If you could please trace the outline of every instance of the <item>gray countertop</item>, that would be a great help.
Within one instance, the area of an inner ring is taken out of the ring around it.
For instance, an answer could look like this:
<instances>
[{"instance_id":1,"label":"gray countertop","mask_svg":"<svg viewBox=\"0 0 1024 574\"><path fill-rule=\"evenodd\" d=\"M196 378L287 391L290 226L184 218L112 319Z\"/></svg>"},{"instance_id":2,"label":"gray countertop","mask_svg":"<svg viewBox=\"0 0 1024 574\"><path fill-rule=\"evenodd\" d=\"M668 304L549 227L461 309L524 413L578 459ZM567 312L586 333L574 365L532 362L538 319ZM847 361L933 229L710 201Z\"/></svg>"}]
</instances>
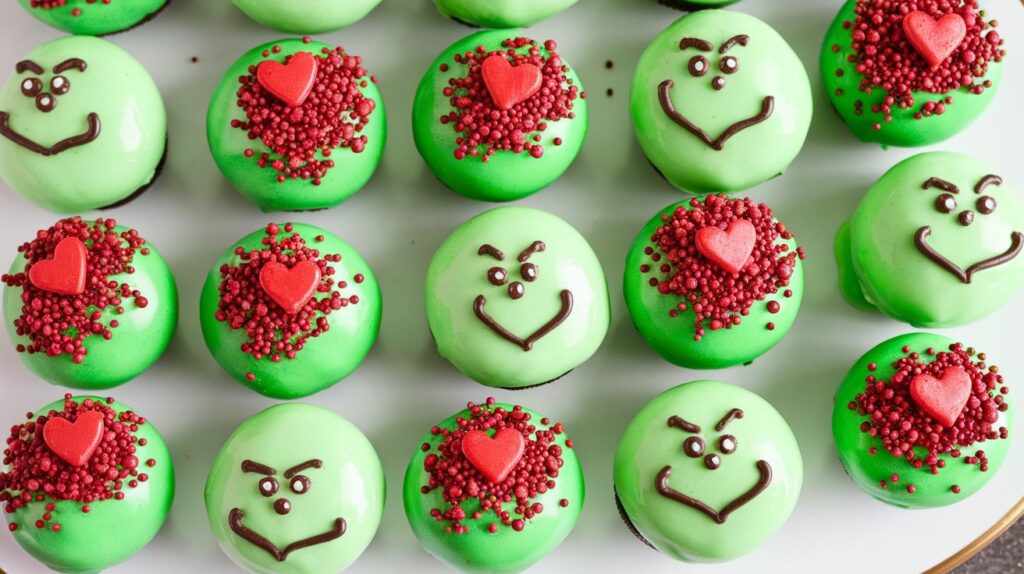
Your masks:
<instances>
[{"instance_id":1,"label":"gray countertop","mask_svg":"<svg viewBox=\"0 0 1024 574\"><path fill-rule=\"evenodd\" d=\"M1024 572L1024 521L1019 521L998 539L961 567L956 570L956 574L1004 574L1014 572Z\"/></svg>"}]
</instances>

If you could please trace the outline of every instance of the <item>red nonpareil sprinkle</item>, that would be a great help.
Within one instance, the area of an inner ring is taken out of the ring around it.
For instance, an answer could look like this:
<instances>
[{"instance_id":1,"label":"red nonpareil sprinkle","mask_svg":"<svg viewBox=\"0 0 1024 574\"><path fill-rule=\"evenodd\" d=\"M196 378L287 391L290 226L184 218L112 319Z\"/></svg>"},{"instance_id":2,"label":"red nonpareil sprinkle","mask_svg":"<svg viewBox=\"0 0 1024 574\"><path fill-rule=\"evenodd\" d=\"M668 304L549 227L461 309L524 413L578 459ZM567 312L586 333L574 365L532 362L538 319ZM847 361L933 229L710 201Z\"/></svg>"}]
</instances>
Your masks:
<instances>
[{"instance_id":1,"label":"red nonpareil sprinkle","mask_svg":"<svg viewBox=\"0 0 1024 574\"><path fill-rule=\"evenodd\" d=\"M458 133L454 154L456 158L477 157L486 162L497 151L526 152L533 158L541 158L545 150L541 144L531 142L531 135L546 131L549 122L575 118L575 100L584 96L568 75L569 70L556 51L556 44L549 40L542 46L527 38L516 38L503 41L501 50L488 51L481 45L472 51L455 55L453 60L456 65L450 68L444 65L440 68L442 73L452 68L466 74L450 78L442 94L449 99L453 110L439 118L442 124L449 125ZM499 108L495 103L483 80L482 64L488 57L496 54L505 56L512 66L531 65L540 69L542 77L541 87L530 97L506 110Z\"/></svg>"},{"instance_id":2,"label":"red nonpareil sprinkle","mask_svg":"<svg viewBox=\"0 0 1024 574\"><path fill-rule=\"evenodd\" d=\"M27 261L25 271L13 275L3 274L0 278L8 287L21 289L22 313L13 323L18 336L27 337L31 343L16 346L18 352L43 353L50 357L68 354L75 363L83 363L88 352L83 343L89 337L112 338L118 322L105 316L124 314L129 301L142 299L129 284L111 280L115 276L131 275L135 270L132 263L138 249L147 243L133 230L115 233L116 220L102 218L90 223L76 216L59 221L54 226L37 232L35 239L17 248ZM28 279L33 264L52 258L58 243L69 237L79 238L86 247L86 283L84 292L77 295L63 295L39 289Z\"/></svg>"},{"instance_id":3,"label":"red nonpareil sprinkle","mask_svg":"<svg viewBox=\"0 0 1024 574\"><path fill-rule=\"evenodd\" d=\"M53 9L62 7L67 5L68 0L30 0L29 4L31 8L48 9ZM107 5L111 4L112 0L86 0L86 3L91 5L94 4ZM72 11L73 16L77 16L81 14L81 10L75 7Z\"/></svg>"}]
</instances>

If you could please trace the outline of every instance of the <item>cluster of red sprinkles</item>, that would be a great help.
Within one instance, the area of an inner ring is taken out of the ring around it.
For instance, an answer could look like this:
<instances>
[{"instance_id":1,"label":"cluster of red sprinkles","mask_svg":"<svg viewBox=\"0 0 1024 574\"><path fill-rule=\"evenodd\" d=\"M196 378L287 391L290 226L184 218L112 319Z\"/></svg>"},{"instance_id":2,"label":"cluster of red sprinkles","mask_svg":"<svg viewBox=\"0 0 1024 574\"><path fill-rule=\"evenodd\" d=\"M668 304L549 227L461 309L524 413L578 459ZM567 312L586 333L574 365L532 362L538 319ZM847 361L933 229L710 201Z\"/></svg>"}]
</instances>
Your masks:
<instances>
[{"instance_id":1,"label":"cluster of red sprinkles","mask_svg":"<svg viewBox=\"0 0 1024 574\"><path fill-rule=\"evenodd\" d=\"M657 228L644 252L651 260L639 267L643 274L658 272L665 278L651 277L647 282L662 294L678 296L686 299L667 312L673 318L690 309L694 312L694 340L700 341L708 330L726 329L739 325L755 303L762 301L784 289L783 296L789 298L794 294L787 288L799 259L805 258L803 249L790 250L789 245L779 240L791 240L794 236L782 223L775 221L770 207L745 199L733 199L723 195L710 195L702 199L696 197L689 202L691 209L681 206L673 213L662 218L663 224ZM741 219L750 220L756 231L756 240L749 259L739 274L734 276L703 256L698 250L696 236L700 229L714 225L726 231L730 223ZM773 315L781 310L780 302L772 300L765 304L767 309ZM775 325L769 322L765 327L772 331Z\"/></svg>"},{"instance_id":2,"label":"cluster of red sprinkles","mask_svg":"<svg viewBox=\"0 0 1024 574\"><path fill-rule=\"evenodd\" d=\"M979 353L958 343L950 346L949 352L937 352L933 347L924 350L931 362L923 362L920 354L905 346L901 349L905 356L893 363L894 373L887 381L870 374L866 377L866 388L847 405L849 409L868 418L861 423L860 430L880 440L884 448L895 457L904 458L915 470L927 466L932 474L937 474L947 463L940 455L946 455L970 465L977 465L982 472L988 471L988 459L982 449L966 455L961 449L990 440L1008 439L1009 432L1006 426L995 427L1001 413L1009 408L1003 396L1009 392L997 367L985 365L985 353ZM927 374L939 378L948 368L961 367L971 377L971 394L964 409L952 427L945 427L914 405L910 392L911 381L916 375ZM899 482L899 476L895 475L879 481L883 489ZM873 373L879 367L872 362L867 369ZM906 485L909 494L916 492L915 485ZM952 485L951 491L959 494L960 486ZM869 454L877 454L877 448L870 447Z\"/></svg>"},{"instance_id":3,"label":"cluster of red sprinkles","mask_svg":"<svg viewBox=\"0 0 1024 574\"><path fill-rule=\"evenodd\" d=\"M261 249L250 251L238 246L234 251L239 261L237 265L225 264L221 266L217 320L228 324L231 329L245 329L248 340L241 345L241 350L257 359L268 357L274 362L280 362L283 358L294 359L309 338L318 336L329 330L328 315L342 308L360 303L357 294L345 298L339 291L348 287L347 281L334 279L335 269L329 263L341 262L341 254L320 254L319 250L307 246L304 238L289 223L282 228L272 223L266 227ZM260 272L265 264L275 261L290 268L300 261L313 261L320 269L322 279L314 295L297 314L290 314L274 302L261 286ZM360 283L365 279L360 273L353 277L354 283ZM315 243L325 241L321 235L314 238Z\"/></svg>"},{"instance_id":4,"label":"cluster of red sprinkles","mask_svg":"<svg viewBox=\"0 0 1024 574\"><path fill-rule=\"evenodd\" d=\"M68 0L30 0L30 8L51 9L59 8L67 5ZM96 4L107 5L111 4L112 0L86 0L86 4ZM74 16L79 16L82 14L82 10L78 8L74 8L70 13Z\"/></svg>"},{"instance_id":5,"label":"cluster of red sprinkles","mask_svg":"<svg viewBox=\"0 0 1024 574\"><path fill-rule=\"evenodd\" d=\"M446 533L467 534L471 528L463 523L469 519L490 521L486 527L489 533L497 533L501 527L510 527L518 533L526 527L526 521L543 512L543 504L531 500L555 487L559 471L563 464L563 447L556 443L557 437L564 433L563 425L544 418L539 421L544 428L539 428L531 422L531 415L517 404L511 411L496 405L494 398L488 398L484 405L466 404L471 417L456 419L457 428L453 430L436 426L431 429L432 434L443 439L436 452L425 456L424 469L430 474L429 483L421 487L421 493L425 495L437 489L448 507L431 509L430 513L437 521L446 523ZM488 430L513 429L523 434L526 446L521 458L502 483L492 483L467 460L462 450L462 438L473 430ZM479 501L479 509L468 515L462 507L462 503L473 499ZM429 443L423 443L420 448L425 452L433 448ZM563 499L558 502L562 508L569 506L569 500ZM565 440L565 446L572 449L572 441ZM506 508L510 504L515 504L511 511ZM493 517L485 520L484 512Z\"/></svg>"},{"instance_id":6,"label":"cluster of red sprinkles","mask_svg":"<svg viewBox=\"0 0 1024 574\"><path fill-rule=\"evenodd\" d=\"M62 411L53 410L38 416L27 412L27 422L12 427L3 452L3 465L9 465L7 472L0 472L0 501L6 513L11 514L34 502L57 501L72 501L81 504L81 512L90 513L90 504L112 499L124 500L124 487L135 488L150 478L147 473L139 471L143 464L149 468L157 466L154 458L141 463L137 455L138 448L146 446L146 439L134 436L147 421L130 410L117 414L110 406L115 402L111 397L102 402L87 398L79 404L66 394ZM96 411L103 415L104 431L100 442L86 464L78 467L69 464L50 450L42 438L45 425L58 417L74 423L83 412ZM44 511L33 525L39 529L48 528L56 533L61 530L55 503L47 502L43 507ZM15 531L20 526L12 521L8 530Z\"/></svg>"},{"instance_id":7,"label":"cluster of red sprinkles","mask_svg":"<svg viewBox=\"0 0 1024 574\"><path fill-rule=\"evenodd\" d=\"M570 70L556 53L557 44L551 39L541 46L527 38L516 38L503 41L501 50L489 51L483 46L454 56L454 62L468 71L466 76L449 78L448 85L443 91L444 96L449 98L453 110L439 118L442 124L451 125L458 134L455 158L478 157L485 162L497 151L525 152L534 158L543 157L544 149L540 142L549 122L575 118L574 100L587 97L567 74ZM505 110L496 106L485 84L482 73L482 63L493 54L505 55L513 67L528 64L539 68L542 75L542 86L533 96ZM450 68L447 63L441 63L439 72L446 73ZM561 138L553 138L552 143L557 146L563 143Z\"/></svg>"},{"instance_id":8,"label":"cluster of red sprinkles","mask_svg":"<svg viewBox=\"0 0 1024 574\"><path fill-rule=\"evenodd\" d=\"M148 306L148 299L128 284L110 280L112 276L135 273L131 264L137 251L146 257L151 252L136 230L115 233L116 220L102 218L90 223L77 216L59 221L48 229L38 231L35 239L20 246L18 250L28 262L24 272L0 275L0 281L13 288L21 289L22 313L14 322L18 336L27 337L31 343L16 345L17 352L43 353L51 357L68 354L75 363L82 363L88 353L83 343L89 336L98 336L110 341L119 323L117 319L102 322L105 311L111 310L121 316L130 302L140 309ZM28 273L36 262L52 258L58 243L69 237L79 238L87 248L86 283L84 292L78 295L62 295L37 288L28 278Z\"/></svg>"},{"instance_id":9,"label":"cluster of red sprinkles","mask_svg":"<svg viewBox=\"0 0 1024 574\"><path fill-rule=\"evenodd\" d=\"M951 95L920 102L915 101L913 91L942 95L964 88L968 93L979 95L993 84L985 79L990 62L1000 62L1005 55L1002 39L996 29L998 21L986 21L984 11L978 11L978 0L858 0L856 7L856 19L842 23L845 29L851 30L853 52L849 57L861 79L859 90L870 95L876 88L888 92L881 104L873 105L869 111L882 116L884 122L892 122L892 109L915 110L914 117L918 119L941 115L954 100ZM966 36L959 46L934 70L918 52L905 35L902 23L906 15L915 11L921 11L937 19L949 14L959 14L967 26ZM855 111L859 115L864 113L863 102L857 99ZM873 127L877 131L882 129L883 122L877 122ZM839 52L844 48L833 44L832 51ZM844 72L837 69L836 74L840 77ZM841 88L836 94L842 96Z\"/></svg>"},{"instance_id":10,"label":"cluster of red sprinkles","mask_svg":"<svg viewBox=\"0 0 1024 574\"><path fill-rule=\"evenodd\" d=\"M261 168L271 167L277 174L276 179L280 184L290 179L311 180L314 185L320 185L321 180L334 165L330 157L335 148L348 148L354 153L362 153L369 139L361 134L377 104L360 91L374 80L362 66L362 57L349 55L340 46L333 49L323 47L319 56L315 81L309 95L299 107L292 107L279 100L265 89L256 78L257 65L248 66L248 75L239 77L240 86L237 91L237 105L245 112L246 120L233 119L230 126L246 131L250 140L258 140L272 152L258 153L250 148L243 153L247 157L254 157ZM282 50L276 45L262 54L265 59ZM306 36L303 41L308 44L312 40Z\"/></svg>"}]
</instances>

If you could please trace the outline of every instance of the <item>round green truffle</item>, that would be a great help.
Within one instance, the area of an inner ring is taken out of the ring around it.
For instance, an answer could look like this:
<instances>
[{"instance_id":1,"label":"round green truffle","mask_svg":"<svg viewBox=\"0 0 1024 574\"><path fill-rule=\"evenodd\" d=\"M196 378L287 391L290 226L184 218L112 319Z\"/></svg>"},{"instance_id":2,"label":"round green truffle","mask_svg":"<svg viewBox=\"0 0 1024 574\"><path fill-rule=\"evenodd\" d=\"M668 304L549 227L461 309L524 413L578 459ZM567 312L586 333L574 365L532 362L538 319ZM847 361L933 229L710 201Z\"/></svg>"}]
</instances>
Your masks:
<instances>
[{"instance_id":1,"label":"round green truffle","mask_svg":"<svg viewBox=\"0 0 1024 574\"><path fill-rule=\"evenodd\" d=\"M440 354L471 379L491 387L526 388L555 380L589 359L604 340L610 322L610 303L607 285L599 260L583 236L566 222L546 212L522 207L503 207L484 212L463 224L445 240L433 257L427 273L425 296L428 322Z\"/></svg>"},{"instance_id":2,"label":"round green truffle","mask_svg":"<svg viewBox=\"0 0 1024 574\"><path fill-rule=\"evenodd\" d=\"M233 0L234 4L249 17L263 25L285 33L296 34L320 34L340 29L359 21L377 7L381 0L291 0L287 2L272 0Z\"/></svg>"},{"instance_id":3,"label":"round green truffle","mask_svg":"<svg viewBox=\"0 0 1024 574\"><path fill-rule=\"evenodd\" d=\"M641 538L673 559L695 562L715 562L733 559L752 551L782 526L796 506L803 480L803 464L797 441L785 420L768 402L752 392L720 382L700 381L680 385L655 397L633 418L620 444L614 462L614 488L624 513Z\"/></svg>"},{"instance_id":4,"label":"round green truffle","mask_svg":"<svg viewBox=\"0 0 1024 574\"><path fill-rule=\"evenodd\" d=\"M33 0L18 0L22 7L39 20L53 27L75 35L100 36L121 32L140 25L153 18L166 7L170 0L68 0L60 6L49 8L33 6Z\"/></svg>"},{"instance_id":5,"label":"round green truffle","mask_svg":"<svg viewBox=\"0 0 1024 574\"><path fill-rule=\"evenodd\" d=\"M649 160L671 185L691 193L729 192L747 189L783 173L801 150L808 131L813 110L809 80L800 59L782 37L764 22L743 13L721 10L704 10L682 17L655 38L640 57L632 84L631 111L637 138Z\"/></svg>"},{"instance_id":6,"label":"round green truffle","mask_svg":"<svg viewBox=\"0 0 1024 574\"><path fill-rule=\"evenodd\" d=\"M869 190L850 221L841 228L835 242L844 296L859 308L874 308L891 317L918 327L949 327L971 323L998 310L1016 294L1024 280L1024 257L1019 256L1024 244L1024 206L1009 183L1004 183L996 171L965 155L948 152L932 152L911 157L892 168Z\"/></svg>"},{"instance_id":7,"label":"round green truffle","mask_svg":"<svg viewBox=\"0 0 1024 574\"><path fill-rule=\"evenodd\" d=\"M0 90L0 176L13 190L44 209L58 213L75 213L110 206L125 200L149 185L157 175L165 150L167 138L166 111L157 86L142 65L124 50L107 41L89 37L65 37L39 46L20 61L12 75ZM106 7L96 4L91 11L101 11Z\"/></svg>"},{"instance_id":8,"label":"round green truffle","mask_svg":"<svg viewBox=\"0 0 1024 574\"><path fill-rule=\"evenodd\" d=\"M575 4L578 0L433 0L439 12L448 17L471 26L494 28L511 28L529 26L563 11Z\"/></svg>"},{"instance_id":9,"label":"round green truffle","mask_svg":"<svg viewBox=\"0 0 1024 574\"><path fill-rule=\"evenodd\" d=\"M357 427L334 412L316 406L294 403L274 406L247 419L230 436L215 459L206 482L205 499L210 526L223 552L242 569L257 574L316 574L341 572L355 562L371 542L382 518L387 493L383 466L371 443Z\"/></svg>"}]
</instances>

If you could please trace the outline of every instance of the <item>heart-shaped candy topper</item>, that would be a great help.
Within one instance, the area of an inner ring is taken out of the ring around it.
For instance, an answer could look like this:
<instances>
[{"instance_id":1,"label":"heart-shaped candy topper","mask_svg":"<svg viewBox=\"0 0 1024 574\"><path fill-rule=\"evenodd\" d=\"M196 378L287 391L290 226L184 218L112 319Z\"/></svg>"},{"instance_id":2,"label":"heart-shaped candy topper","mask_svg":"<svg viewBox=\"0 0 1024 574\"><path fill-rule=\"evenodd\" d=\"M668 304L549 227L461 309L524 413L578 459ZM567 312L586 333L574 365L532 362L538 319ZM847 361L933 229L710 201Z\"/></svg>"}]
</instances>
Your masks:
<instances>
[{"instance_id":1,"label":"heart-shaped candy topper","mask_svg":"<svg viewBox=\"0 0 1024 574\"><path fill-rule=\"evenodd\" d=\"M262 61L257 68L257 78L261 86L290 107L297 107L303 104L312 90L316 77L318 66L317 58L313 54L306 52L299 52L291 56L286 65L270 60Z\"/></svg>"},{"instance_id":2,"label":"heart-shaped candy topper","mask_svg":"<svg viewBox=\"0 0 1024 574\"><path fill-rule=\"evenodd\" d=\"M260 283L263 289L273 301L283 308L287 313L293 315L299 312L313 296L321 280L321 271L318 265L312 261L304 260L297 263L290 269L275 260L265 264L260 271Z\"/></svg>"},{"instance_id":3,"label":"heart-shaped candy topper","mask_svg":"<svg viewBox=\"0 0 1024 574\"><path fill-rule=\"evenodd\" d=\"M921 11L912 11L903 18L903 29L906 36L915 49L920 53L933 69L937 69L953 52L963 41L967 32L966 24L962 16L955 13L947 14L937 20L933 19L929 14Z\"/></svg>"},{"instance_id":4,"label":"heart-shaped candy topper","mask_svg":"<svg viewBox=\"0 0 1024 574\"><path fill-rule=\"evenodd\" d=\"M756 229L750 221L745 219L739 219L730 223L726 232L715 226L704 227L696 233L696 245L700 253L706 258L722 269L734 275L738 274L746 264L753 250L756 240Z\"/></svg>"},{"instance_id":5,"label":"heart-shaped candy topper","mask_svg":"<svg viewBox=\"0 0 1024 574\"><path fill-rule=\"evenodd\" d=\"M104 415L97 411L81 411L74 423L63 418L53 417L48 419L43 429L43 439L46 445L52 452L72 466L79 467L86 464L100 443L104 432Z\"/></svg>"},{"instance_id":6,"label":"heart-shaped candy topper","mask_svg":"<svg viewBox=\"0 0 1024 574\"><path fill-rule=\"evenodd\" d=\"M77 295L84 292L86 281L86 267L87 251L83 242L75 237L67 237L59 242L55 249L53 258L39 261L33 264L28 273L29 279L35 287L50 292L63 295Z\"/></svg>"},{"instance_id":7,"label":"heart-shaped candy topper","mask_svg":"<svg viewBox=\"0 0 1024 574\"><path fill-rule=\"evenodd\" d=\"M473 466L483 474L486 479L493 483L499 483L505 480L524 454L526 444L523 435L518 431L506 428L498 429L494 438L489 437L486 432L479 430L472 430L464 436L461 444L462 452Z\"/></svg>"},{"instance_id":8,"label":"heart-shaped candy topper","mask_svg":"<svg viewBox=\"0 0 1024 574\"><path fill-rule=\"evenodd\" d=\"M921 411L929 415L945 427L952 427L962 412L970 396L972 384L970 376L963 368L958 366L945 369L941 379L925 373L917 375L911 380L910 389L911 398Z\"/></svg>"},{"instance_id":9,"label":"heart-shaped candy topper","mask_svg":"<svg viewBox=\"0 0 1024 574\"><path fill-rule=\"evenodd\" d=\"M482 65L482 79L495 104L499 109L507 110L520 103L527 100L540 90L543 78L541 70L536 65L525 63L513 67L505 56L500 54L493 54L485 59Z\"/></svg>"}]
</instances>

